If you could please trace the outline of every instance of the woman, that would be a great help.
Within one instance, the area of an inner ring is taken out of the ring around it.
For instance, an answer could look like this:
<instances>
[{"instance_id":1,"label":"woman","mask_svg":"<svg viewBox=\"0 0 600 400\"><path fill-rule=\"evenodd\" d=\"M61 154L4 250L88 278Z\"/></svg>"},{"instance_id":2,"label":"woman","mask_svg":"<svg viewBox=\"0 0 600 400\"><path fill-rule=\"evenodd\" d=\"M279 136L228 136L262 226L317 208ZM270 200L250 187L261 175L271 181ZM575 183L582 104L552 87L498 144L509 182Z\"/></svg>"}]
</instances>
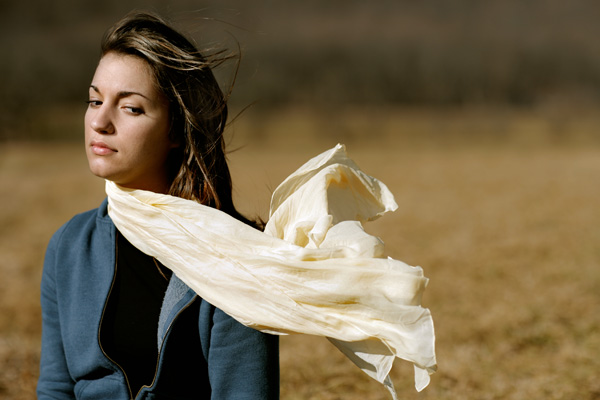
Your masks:
<instances>
[{"instance_id":1,"label":"woman","mask_svg":"<svg viewBox=\"0 0 600 400\"><path fill-rule=\"evenodd\" d=\"M278 338L244 326L201 298L155 259L142 253L121 235L108 215L106 199L99 208L76 216L59 230L50 241L45 259L41 294L43 322L41 366L37 391L39 399L185 399L190 398L241 399L274 399L279 395ZM185 38L159 18L148 14L136 13L124 18L107 32L102 41L102 55L89 89L89 105L85 115L85 145L90 169L96 175L129 189L139 189L181 197L214 207L248 223L234 208L230 175L224 153L223 131L227 115L226 101L211 71L211 66L223 59L208 60Z\"/></svg>"}]
</instances>

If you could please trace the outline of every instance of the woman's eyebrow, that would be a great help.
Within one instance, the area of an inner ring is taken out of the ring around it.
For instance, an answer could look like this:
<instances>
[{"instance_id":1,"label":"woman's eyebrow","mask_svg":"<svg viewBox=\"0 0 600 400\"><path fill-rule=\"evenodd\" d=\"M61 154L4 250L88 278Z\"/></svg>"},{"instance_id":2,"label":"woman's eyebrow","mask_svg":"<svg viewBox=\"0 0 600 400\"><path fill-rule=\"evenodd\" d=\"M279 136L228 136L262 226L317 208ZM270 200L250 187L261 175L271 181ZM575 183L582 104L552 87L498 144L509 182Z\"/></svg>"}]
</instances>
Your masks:
<instances>
[{"instance_id":1,"label":"woman's eyebrow","mask_svg":"<svg viewBox=\"0 0 600 400\"><path fill-rule=\"evenodd\" d=\"M149 98L141 93L133 91L120 91L116 94L118 98L122 98L134 95L138 95L149 100L151 100ZM96 86L92 85L89 87L99 94L101 94L101 92Z\"/></svg>"}]
</instances>

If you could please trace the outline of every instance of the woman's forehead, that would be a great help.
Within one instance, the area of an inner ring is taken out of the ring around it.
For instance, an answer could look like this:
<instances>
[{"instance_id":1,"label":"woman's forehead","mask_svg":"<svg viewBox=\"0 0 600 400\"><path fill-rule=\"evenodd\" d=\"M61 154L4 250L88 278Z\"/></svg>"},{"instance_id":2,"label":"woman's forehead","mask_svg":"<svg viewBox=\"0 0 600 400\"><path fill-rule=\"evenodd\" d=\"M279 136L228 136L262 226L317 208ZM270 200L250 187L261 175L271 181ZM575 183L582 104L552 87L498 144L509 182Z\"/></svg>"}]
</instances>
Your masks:
<instances>
[{"instance_id":1,"label":"woman's forehead","mask_svg":"<svg viewBox=\"0 0 600 400\"><path fill-rule=\"evenodd\" d=\"M156 83L154 76L150 67L146 61L139 57L123 54L113 52L109 52L102 57L95 72L91 85L101 91L111 90L111 91L139 93L146 97L152 98L157 96Z\"/></svg>"}]
</instances>

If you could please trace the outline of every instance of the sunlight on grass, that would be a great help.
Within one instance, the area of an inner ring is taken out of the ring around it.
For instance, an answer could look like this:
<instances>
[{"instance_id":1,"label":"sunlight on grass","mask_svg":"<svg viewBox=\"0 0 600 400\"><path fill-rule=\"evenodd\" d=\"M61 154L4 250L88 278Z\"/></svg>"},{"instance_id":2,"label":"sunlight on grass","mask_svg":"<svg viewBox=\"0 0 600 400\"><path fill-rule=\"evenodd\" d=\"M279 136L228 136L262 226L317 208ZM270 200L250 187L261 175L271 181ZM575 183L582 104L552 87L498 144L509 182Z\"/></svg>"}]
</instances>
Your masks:
<instances>
[{"instance_id":1,"label":"sunlight on grass","mask_svg":"<svg viewBox=\"0 0 600 400\"><path fill-rule=\"evenodd\" d=\"M346 142L350 155L364 171L385 182L395 195L400 209L365 227L383 239L389 256L423 267L430 280L423 302L432 312L436 326L439 371L421 395L414 390L411 366L398 359L391 374L402 399L600 399L598 350L600 346L600 215L597 204L600 197L600 146L593 134L600 126L591 114L581 119L552 117L562 121L559 128L541 115L503 111L495 114L478 111L470 113L382 112L361 114L357 111L338 115L308 115L294 109L262 120L249 114L231 127L234 136L232 145L243 147L230 155L236 198L243 213L267 217L270 192L288 175L309 158L339 142ZM81 144L3 143L0 170L2 205L0 212L0 273L0 364L0 398L31 399L36 379L40 329L39 285L44 249L51 234L74 213L97 206L103 198L103 182L89 174ZM326 339L301 336L281 338L282 399L387 399L388 393L343 357Z\"/></svg>"}]
</instances>

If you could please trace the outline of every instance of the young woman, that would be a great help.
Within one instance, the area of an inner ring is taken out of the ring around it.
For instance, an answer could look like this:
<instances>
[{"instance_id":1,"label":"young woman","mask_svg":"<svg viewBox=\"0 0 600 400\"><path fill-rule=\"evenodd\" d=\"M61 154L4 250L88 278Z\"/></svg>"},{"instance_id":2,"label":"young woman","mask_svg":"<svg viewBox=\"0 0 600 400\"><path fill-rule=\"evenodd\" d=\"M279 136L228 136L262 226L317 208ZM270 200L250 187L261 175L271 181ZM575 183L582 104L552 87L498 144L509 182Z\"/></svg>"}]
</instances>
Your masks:
<instances>
[{"instance_id":1,"label":"young woman","mask_svg":"<svg viewBox=\"0 0 600 400\"><path fill-rule=\"evenodd\" d=\"M211 71L211 66L224 60L204 58L190 42L157 17L138 13L126 17L107 32L102 42L102 56L89 88L89 105L85 118L85 144L91 172L106 180L107 200L96 210L76 216L53 235L46 254L41 293L43 324L41 366L38 399L270 399L279 397L278 339L267 334L302 333L326 337L367 374L382 383L397 398L389 374L396 357L411 361L415 367L415 388L423 390L436 368L433 321L430 312L419 304L428 281L422 270L385 256L383 242L362 230L362 224L398 207L386 185L361 171L340 144L310 160L288 177L273 193L269 221L261 232L234 209L230 176L224 154L223 131L227 115L226 101Z\"/></svg>"},{"instance_id":2,"label":"young woman","mask_svg":"<svg viewBox=\"0 0 600 400\"><path fill-rule=\"evenodd\" d=\"M117 229L108 214L106 200L99 208L76 216L61 228L50 241L45 260L41 292L43 324L40 376L37 391L38 399L276 399L279 394L278 338L244 326L200 297L159 262L131 245ZM205 58L188 40L158 17L136 12L124 18L106 33L102 41L102 55L89 88L89 105L85 115L85 147L90 169L96 175L129 189L140 189L189 199L221 210L249 224L234 208L230 175L224 153L223 131L227 116L226 100L211 71L211 65L223 60Z\"/></svg>"}]
</instances>

